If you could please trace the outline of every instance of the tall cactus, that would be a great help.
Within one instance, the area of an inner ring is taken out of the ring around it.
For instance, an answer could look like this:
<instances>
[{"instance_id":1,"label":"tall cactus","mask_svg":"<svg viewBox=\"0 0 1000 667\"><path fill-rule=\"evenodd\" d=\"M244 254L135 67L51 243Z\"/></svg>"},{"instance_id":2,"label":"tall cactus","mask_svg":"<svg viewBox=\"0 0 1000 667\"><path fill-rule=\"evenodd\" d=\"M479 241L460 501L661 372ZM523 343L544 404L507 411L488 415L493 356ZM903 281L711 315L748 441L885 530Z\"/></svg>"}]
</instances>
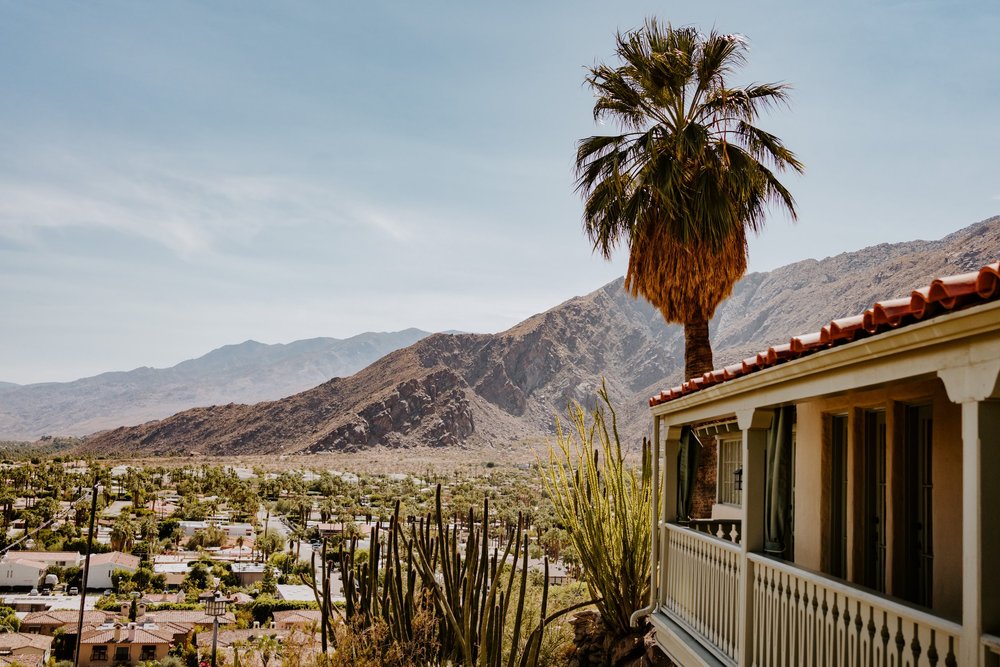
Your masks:
<instances>
[{"instance_id":1,"label":"tall cactus","mask_svg":"<svg viewBox=\"0 0 1000 667\"><path fill-rule=\"evenodd\" d=\"M616 636L624 636L632 632L629 621L633 611L645 605L649 595L650 532L649 515L653 484L650 445L644 438L641 461L636 469L626 465L617 427L616 415L603 382L599 396L605 406L594 409L589 419L581 406L575 403L570 409L570 430L565 432L559 424L556 447L550 447L549 461L542 471L543 484L579 554L591 595L597 600L597 607L607 628Z\"/></svg>"},{"instance_id":2,"label":"tall cactus","mask_svg":"<svg viewBox=\"0 0 1000 667\"><path fill-rule=\"evenodd\" d=\"M437 652L433 662L485 667L535 667L546 624L590 601L546 616L548 561L538 623L522 646L521 640L527 590L528 536L521 516L514 531L509 529L503 550L489 548L490 521L489 500L485 501L479 522L470 508L464 545L457 520L452 526L444 521L440 484L437 489L434 514L411 524L408 536L400 523L398 501L383 548L378 525L371 529L371 550L368 562L360 564L355 560L356 540L350 542L347 553L341 552L341 570L346 600L345 615L352 627L360 630L383 622L392 641L405 644L414 640L414 621L419 604L431 602L437 618ZM509 623L514 628L509 644L505 646L505 631Z\"/></svg>"}]
</instances>

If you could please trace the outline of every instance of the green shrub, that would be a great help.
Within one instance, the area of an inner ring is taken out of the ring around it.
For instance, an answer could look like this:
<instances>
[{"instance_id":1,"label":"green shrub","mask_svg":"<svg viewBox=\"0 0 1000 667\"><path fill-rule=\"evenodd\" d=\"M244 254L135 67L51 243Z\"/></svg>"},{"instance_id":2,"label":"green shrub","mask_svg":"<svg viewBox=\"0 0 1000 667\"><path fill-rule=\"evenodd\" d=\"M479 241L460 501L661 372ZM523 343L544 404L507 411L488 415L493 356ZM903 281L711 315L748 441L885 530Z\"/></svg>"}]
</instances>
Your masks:
<instances>
[{"instance_id":1,"label":"green shrub","mask_svg":"<svg viewBox=\"0 0 1000 667\"><path fill-rule=\"evenodd\" d=\"M247 606L255 621L259 622L263 626L270 622L275 611L281 611L305 609L318 609L318 605L314 602L287 600L281 600L274 598L269 595L262 594L255 600Z\"/></svg>"}]
</instances>

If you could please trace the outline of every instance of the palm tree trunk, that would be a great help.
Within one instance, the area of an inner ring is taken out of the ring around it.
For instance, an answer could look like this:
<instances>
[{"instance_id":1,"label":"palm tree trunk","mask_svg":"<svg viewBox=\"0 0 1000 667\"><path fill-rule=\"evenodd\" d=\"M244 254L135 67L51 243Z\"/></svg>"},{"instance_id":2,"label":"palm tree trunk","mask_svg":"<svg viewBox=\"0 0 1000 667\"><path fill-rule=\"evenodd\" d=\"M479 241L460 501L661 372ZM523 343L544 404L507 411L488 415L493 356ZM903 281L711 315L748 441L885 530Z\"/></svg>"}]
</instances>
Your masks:
<instances>
[{"instance_id":1,"label":"palm tree trunk","mask_svg":"<svg viewBox=\"0 0 1000 667\"><path fill-rule=\"evenodd\" d=\"M707 318L700 318L684 323L685 347L685 379L700 377L705 373L713 370L713 358L709 334L709 322Z\"/></svg>"}]
</instances>

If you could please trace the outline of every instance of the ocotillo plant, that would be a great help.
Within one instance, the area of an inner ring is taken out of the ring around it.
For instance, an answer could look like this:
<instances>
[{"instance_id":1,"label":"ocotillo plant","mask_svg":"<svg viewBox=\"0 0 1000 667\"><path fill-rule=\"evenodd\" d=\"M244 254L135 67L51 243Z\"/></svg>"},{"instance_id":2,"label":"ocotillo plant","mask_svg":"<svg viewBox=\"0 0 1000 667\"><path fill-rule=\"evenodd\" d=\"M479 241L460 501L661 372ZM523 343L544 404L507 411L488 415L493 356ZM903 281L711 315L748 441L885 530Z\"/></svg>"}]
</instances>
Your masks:
<instances>
[{"instance_id":1,"label":"ocotillo plant","mask_svg":"<svg viewBox=\"0 0 1000 667\"><path fill-rule=\"evenodd\" d=\"M592 412L590 423L581 405L573 404L568 411L572 428L568 433L557 423L557 448L550 447L548 464L542 471L543 484L579 554L588 587L608 630L616 636L630 634L629 615L646 604L649 592L650 523L649 518L652 487L651 458L648 441L643 441L641 464L638 470L626 466L618 433L615 413L603 383L598 395L604 403Z\"/></svg>"}]
</instances>

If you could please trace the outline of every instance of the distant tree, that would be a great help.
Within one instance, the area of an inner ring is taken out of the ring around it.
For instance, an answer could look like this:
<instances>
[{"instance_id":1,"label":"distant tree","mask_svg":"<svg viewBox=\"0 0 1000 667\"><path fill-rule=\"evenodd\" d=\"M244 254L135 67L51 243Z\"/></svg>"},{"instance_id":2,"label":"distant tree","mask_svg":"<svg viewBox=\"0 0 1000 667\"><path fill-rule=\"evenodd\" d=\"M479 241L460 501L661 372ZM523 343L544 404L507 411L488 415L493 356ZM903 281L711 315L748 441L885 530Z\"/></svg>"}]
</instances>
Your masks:
<instances>
[{"instance_id":1,"label":"distant tree","mask_svg":"<svg viewBox=\"0 0 1000 667\"><path fill-rule=\"evenodd\" d=\"M117 551L130 552L135 542L136 531L135 526L130 517L127 513L123 512L117 518L112 526L110 538L112 549Z\"/></svg>"},{"instance_id":2,"label":"distant tree","mask_svg":"<svg viewBox=\"0 0 1000 667\"><path fill-rule=\"evenodd\" d=\"M15 633L19 631L20 627L20 619L18 618L14 609L4 605L0 607L0 632L8 632Z\"/></svg>"},{"instance_id":3,"label":"distant tree","mask_svg":"<svg viewBox=\"0 0 1000 667\"><path fill-rule=\"evenodd\" d=\"M75 588L79 589L82 585L82 568L77 566L70 566L65 568L63 574L63 581L67 588Z\"/></svg>"},{"instance_id":4,"label":"distant tree","mask_svg":"<svg viewBox=\"0 0 1000 667\"><path fill-rule=\"evenodd\" d=\"M133 581L133 573L125 569L120 568L112 570L111 577L112 585L114 590L117 595L121 595L130 593L136 590L137 586Z\"/></svg>"},{"instance_id":5,"label":"distant tree","mask_svg":"<svg viewBox=\"0 0 1000 667\"><path fill-rule=\"evenodd\" d=\"M275 637L264 634L259 637L255 643L255 648L260 658L263 667L267 667L272 659L276 657L280 657L282 645Z\"/></svg>"},{"instance_id":6,"label":"distant tree","mask_svg":"<svg viewBox=\"0 0 1000 667\"><path fill-rule=\"evenodd\" d=\"M202 561L198 561L192 565L184 579L183 584L183 588L188 591L198 592L206 590L211 586L212 578L212 572L208 565Z\"/></svg>"},{"instance_id":7,"label":"distant tree","mask_svg":"<svg viewBox=\"0 0 1000 667\"><path fill-rule=\"evenodd\" d=\"M198 531L191 537L186 546L190 550L194 550L199 548L220 547L225 544L227 537L226 531L214 525L210 525L206 528Z\"/></svg>"},{"instance_id":8,"label":"distant tree","mask_svg":"<svg viewBox=\"0 0 1000 667\"><path fill-rule=\"evenodd\" d=\"M285 540L277 531L269 530L257 538L256 543L256 547L261 554L264 561L268 560L272 554L279 552L284 548Z\"/></svg>"},{"instance_id":9,"label":"distant tree","mask_svg":"<svg viewBox=\"0 0 1000 667\"><path fill-rule=\"evenodd\" d=\"M174 530L180 528L179 521L177 518L169 517L158 522L158 536L160 540L168 539L172 539Z\"/></svg>"},{"instance_id":10,"label":"distant tree","mask_svg":"<svg viewBox=\"0 0 1000 667\"><path fill-rule=\"evenodd\" d=\"M263 578L260 582L259 589L262 594L274 595L277 591L273 568L270 564L266 564L264 570Z\"/></svg>"},{"instance_id":11,"label":"distant tree","mask_svg":"<svg viewBox=\"0 0 1000 667\"><path fill-rule=\"evenodd\" d=\"M155 538L159 537L159 524L155 517L148 515L143 517L139 523L139 534L142 540L149 541Z\"/></svg>"}]
</instances>

